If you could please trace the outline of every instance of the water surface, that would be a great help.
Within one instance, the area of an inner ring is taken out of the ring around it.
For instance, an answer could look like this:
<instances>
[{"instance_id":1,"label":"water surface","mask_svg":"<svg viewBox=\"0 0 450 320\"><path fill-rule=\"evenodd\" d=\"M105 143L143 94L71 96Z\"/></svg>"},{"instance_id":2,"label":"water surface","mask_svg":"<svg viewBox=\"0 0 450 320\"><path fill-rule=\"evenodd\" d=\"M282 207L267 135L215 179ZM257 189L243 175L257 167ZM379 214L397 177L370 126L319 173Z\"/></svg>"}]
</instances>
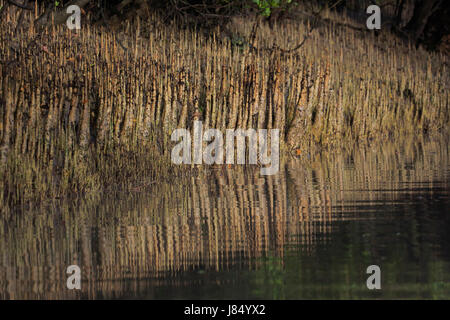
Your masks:
<instances>
[{"instance_id":1,"label":"water surface","mask_svg":"<svg viewBox=\"0 0 450 320\"><path fill-rule=\"evenodd\" d=\"M414 139L407 142L313 155L306 154L286 162L277 175L261 177L259 171L236 166L232 169L217 168L186 180L156 185L149 191L103 195L91 195L79 200L59 202L41 208L2 214L0 218L0 299L76 299L80 298L207 299L369 299L373 298L432 299L450 299L450 282L449 147L446 139L428 140ZM82 288L78 291L66 289L66 268L74 263L82 269ZM382 290L368 290L366 286L366 267L374 264L380 266L382 274Z\"/></svg>"}]
</instances>

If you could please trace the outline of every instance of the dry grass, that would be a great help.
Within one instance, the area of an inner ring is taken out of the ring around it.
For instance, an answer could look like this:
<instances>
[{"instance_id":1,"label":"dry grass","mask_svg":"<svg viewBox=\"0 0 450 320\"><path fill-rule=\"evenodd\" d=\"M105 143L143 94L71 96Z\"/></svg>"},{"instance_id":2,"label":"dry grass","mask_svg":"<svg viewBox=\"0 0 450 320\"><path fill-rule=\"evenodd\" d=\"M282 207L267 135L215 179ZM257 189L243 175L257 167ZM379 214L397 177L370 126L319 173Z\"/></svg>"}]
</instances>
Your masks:
<instances>
[{"instance_id":1,"label":"dry grass","mask_svg":"<svg viewBox=\"0 0 450 320\"><path fill-rule=\"evenodd\" d=\"M306 35L307 24L289 21L270 29L263 24L259 26L252 46L233 38L251 39L252 21L229 25L235 36L225 38L219 29L211 34L159 24L159 17L149 17L148 26L160 26L131 36L85 25L79 33L69 32L65 26L56 27L39 34L25 23L31 19L32 13L25 13L22 23L25 27L16 28L20 12L9 8L0 22L0 118L2 203L16 204L34 200L95 191L119 183L120 188L134 188L141 177L158 178L174 170L169 161L171 131L178 127L190 127L193 116L201 116L205 126L219 128L280 128L283 134L283 146L290 148L307 148L312 145L334 146L352 142L442 131L448 134L449 75L447 57L406 47L393 38L329 25L315 30L302 48L290 54L261 48L291 48Z\"/></svg>"}]
</instances>

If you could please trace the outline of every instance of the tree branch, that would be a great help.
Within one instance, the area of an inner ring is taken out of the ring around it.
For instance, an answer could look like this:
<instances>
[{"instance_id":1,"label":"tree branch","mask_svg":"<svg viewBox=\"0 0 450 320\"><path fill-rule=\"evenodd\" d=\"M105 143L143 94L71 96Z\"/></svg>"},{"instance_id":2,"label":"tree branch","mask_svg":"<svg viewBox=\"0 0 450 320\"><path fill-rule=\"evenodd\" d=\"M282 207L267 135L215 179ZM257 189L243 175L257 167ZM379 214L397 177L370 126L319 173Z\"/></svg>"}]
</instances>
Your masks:
<instances>
[{"instance_id":1,"label":"tree branch","mask_svg":"<svg viewBox=\"0 0 450 320\"><path fill-rule=\"evenodd\" d=\"M24 4L21 4L17 2L14 0L7 0L8 3L18 7L22 9L29 10L31 10L34 9Z\"/></svg>"}]
</instances>

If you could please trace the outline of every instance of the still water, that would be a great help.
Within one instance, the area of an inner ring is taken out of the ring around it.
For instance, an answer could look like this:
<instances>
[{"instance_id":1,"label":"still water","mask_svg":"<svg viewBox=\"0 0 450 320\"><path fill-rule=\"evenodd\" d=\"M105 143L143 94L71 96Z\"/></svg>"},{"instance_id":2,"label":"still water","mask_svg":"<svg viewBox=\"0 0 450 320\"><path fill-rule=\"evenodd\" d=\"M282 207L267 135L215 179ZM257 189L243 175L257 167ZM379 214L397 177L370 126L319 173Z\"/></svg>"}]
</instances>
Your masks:
<instances>
[{"instance_id":1,"label":"still water","mask_svg":"<svg viewBox=\"0 0 450 320\"><path fill-rule=\"evenodd\" d=\"M181 181L156 184L149 190L105 195L89 195L82 199L49 204L43 208L2 214L0 218L0 299L102 299L106 298L171 299L379 299L450 299L450 241L449 148L447 139L428 140L412 139L401 143L316 154L307 154L287 160L275 176L260 176L259 170L245 169L238 166L232 169L216 168ZM82 274L81 290L68 290L66 286L66 268L73 264L80 266ZM377 264L381 269L381 290L368 290L366 268Z\"/></svg>"}]
</instances>

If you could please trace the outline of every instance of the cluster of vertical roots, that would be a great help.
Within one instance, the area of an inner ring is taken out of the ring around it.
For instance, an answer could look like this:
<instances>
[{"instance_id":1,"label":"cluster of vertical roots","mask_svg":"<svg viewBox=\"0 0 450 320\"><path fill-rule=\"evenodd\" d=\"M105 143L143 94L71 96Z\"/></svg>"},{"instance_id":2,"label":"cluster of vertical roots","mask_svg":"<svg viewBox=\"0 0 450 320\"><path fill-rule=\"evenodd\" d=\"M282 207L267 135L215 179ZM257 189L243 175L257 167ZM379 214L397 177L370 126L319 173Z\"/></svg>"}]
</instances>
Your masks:
<instances>
[{"instance_id":1,"label":"cluster of vertical roots","mask_svg":"<svg viewBox=\"0 0 450 320\"><path fill-rule=\"evenodd\" d=\"M55 26L40 32L23 22L32 21L34 13L21 14L12 8L4 13L0 25L0 121L2 202L15 203L35 198L58 197L70 192L75 193L99 190L118 181L125 185L134 183L145 175L151 179L170 170L171 132L177 128L191 128L194 119L201 119L205 127L224 129L249 128L280 129L284 149L344 144L348 141L364 141L402 135L447 130L449 121L448 104L449 73L447 57L404 46L388 36L375 37L371 34L342 28L331 24L313 31L301 48L292 51L288 50L308 34L309 25L298 21L286 21L269 29L263 22L239 21L228 27L234 33L226 37L220 28L205 35L202 31L161 24L157 16L132 24L133 34L113 33L107 28L83 25L80 31L69 31L65 25Z\"/></svg>"}]
</instances>

